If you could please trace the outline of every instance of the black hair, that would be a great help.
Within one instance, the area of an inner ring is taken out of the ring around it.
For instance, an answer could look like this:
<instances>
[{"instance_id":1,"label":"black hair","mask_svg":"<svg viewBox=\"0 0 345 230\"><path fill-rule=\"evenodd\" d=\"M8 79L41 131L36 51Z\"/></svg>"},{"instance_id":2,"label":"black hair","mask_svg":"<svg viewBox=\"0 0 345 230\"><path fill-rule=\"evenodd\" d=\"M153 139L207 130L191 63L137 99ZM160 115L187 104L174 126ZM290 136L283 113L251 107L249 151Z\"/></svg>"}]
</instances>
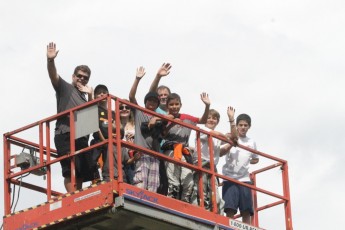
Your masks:
<instances>
[{"instance_id":1,"label":"black hair","mask_svg":"<svg viewBox=\"0 0 345 230\"><path fill-rule=\"evenodd\" d=\"M238 114L236 121L236 125L238 125L238 123L242 120L246 121L250 127L251 125L251 117L249 115L245 114L240 114L239 116Z\"/></svg>"},{"instance_id":2,"label":"black hair","mask_svg":"<svg viewBox=\"0 0 345 230\"><path fill-rule=\"evenodd\" d=\"M76 67L75 66L74 75L77 75L78 71L80 70L87 73L89 76L89 77L91 76L91 72L90 68L86 65L80 65Z\"/></svg>"},{"instance_id":3,"label":"black hair","mask_svg":"<svg viewBox=\"0 0 345 230\"><path fill-rule=\"evenodd\" d=\"M175 93L171 93L167 98L167 105L169 102L170 101L174 99L177 99L182 105L182 103L181 99L179 95Z\"/></svg>"}]
</instances>

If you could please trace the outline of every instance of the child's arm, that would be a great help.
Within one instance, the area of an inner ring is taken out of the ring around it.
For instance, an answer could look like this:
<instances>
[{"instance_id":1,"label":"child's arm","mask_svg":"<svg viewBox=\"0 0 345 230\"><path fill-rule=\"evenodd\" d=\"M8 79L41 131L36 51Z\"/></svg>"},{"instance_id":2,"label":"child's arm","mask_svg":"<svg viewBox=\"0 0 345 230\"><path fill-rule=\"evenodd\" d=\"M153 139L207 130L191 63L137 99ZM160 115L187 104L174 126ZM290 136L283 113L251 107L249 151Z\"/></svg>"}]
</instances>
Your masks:
<instances>
[{"instance_id":1,"label":"child's arm","mask_svg":"<svg viewBox=\"0 0 345 230\"><path fill-rule=\"evenodd\" d=\"M131 158L127 160L126 164L132 164L141 157L141 154L135 151L134 150L133 157L131 157Z\"/></svg>"},{"instance_id":2,"label":"child's arm","mask_svg":"<svg viewBox=\"0 0 345 230\"><path fill-rule=\"evenodd\" d=\"M238 138L238 134L235 122L234 113L235 115L235 109L233 107L229 106L227 110L227 112L230 124L230 139L235 143L233 144L237 145Z\"/></svg>"},{"instance_id":3,"label":"child's arm","mask_svg":"<svg viewBox=\"0 0 345 230\"><path fill-rule=\"evenodd\" d=\"M170 72L170 68L173 67L169 64L171 63L163 63L163 64L159 69L157 73L155 78L151 84L149 91L150 92L156 92L158 85L160 81L161 77L167 76Z\"/></svg>"},{"instance_id":4,"label":"child's arm","mask_svg":"<svg viewBox=\"0 0 345 230\"><path fill-rule=\"evenodd\" d=\"M177 124L173 122L172 122L167 125L165 127L162 132L162 136L165 137L171 128L175 125ZM179 118L175 118L174 115L170 114L169 114L165 116L171 119L177 119Z\"/></svg>"},{"instance_id":5,"label":"child's arm","mask_svg":"<svg viewBox=\"0 0 345 230\"><path fill-rule=\"evenodd\" d=\"M200 96L201 96L201 99L205 105L205 109L203 114L201 118L200 118L198 123L201 124L205 124L207 121L208 116L209 112L210 105L210 101L207 93L203 92Z\"/></svg>"},{"instance_id":6,"label":"child's arm","mask_svg":"<svg viewBox=\"0 0 345 230\"><path fill-rule=\"evenodd\" d=\"M154 127L157 122L157 121L161 121L161 118L157 117L152 117L149 122L148 124L148 128L150 129Z\"/></svg>"},{"instance_id":7,"label":"child's arm","mask_svg":"<svg viewBox=\"0 0 345 230\"><path fill-rule=\"evenodd\" d=\"M220 146L220 157L221 157L227 154L231 148L232 146L231 144L227 143L226 143ZM217 131L211 130L210 132L211 134L220 136L224 137L228 139L228 136L224 134Z\"/></svg>"},{"instance_id":8,"label":"child's arm","mask_svg":"<svg viewBox=\"0 0 345 230\"><path fill-rule=\"evenodd\" d=\"M137 89L139 82L145 74L146 72L145 73L145 68L141 66L138 69L137 67L136 76L136 77L129 94L129 99L131 103L138 104L135 96L136 94Z\"/></svg>"}]
</instances>

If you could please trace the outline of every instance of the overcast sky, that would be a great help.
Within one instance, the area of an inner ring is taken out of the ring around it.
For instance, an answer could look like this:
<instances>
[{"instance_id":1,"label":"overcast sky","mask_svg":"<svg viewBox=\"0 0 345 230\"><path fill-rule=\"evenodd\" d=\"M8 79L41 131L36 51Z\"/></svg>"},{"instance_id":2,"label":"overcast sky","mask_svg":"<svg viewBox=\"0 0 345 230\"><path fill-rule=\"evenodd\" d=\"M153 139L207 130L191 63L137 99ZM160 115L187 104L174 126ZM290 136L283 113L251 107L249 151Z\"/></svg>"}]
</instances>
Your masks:
<instances>
[{"instance_id":1,"label":"overcast sky","mask_svg":"<svg viewBox=\"0 0 345 230\"><path fill-rule=\"evenodd\" d=\"M248 113L252 118L252 127L248 134L255 140L260 151L285 159L289 162L293 229L336 229L343 225L342 216L344 201L344 174L340 167L345 161L343 152L345 148L344 132L345 122L342 116L345 112L344 89L345 31L345 2L340 0L226 0L222 1L186 0L91 1L87 0L73 1L56 1L36 0L30 1L0 0L0 73L2 81L0 93L2 110L0 132L5 133L52 115L56 113L55 93L48 77L46 66L46 45L52 41L56 42L59 52L56 63L59 74L69 82L75 65L88 64L92 71L90 85L106 84L113 95L127 98L138 66L144 66L148 72L139 85L137 98L142 106L144 97L157 70L163 62L169 62L173 65L170 75L160 81L182 96L182 112L200 117L204 108L199 95L204 91L210 95L211 107L221 112L221 121L217 130L226 132L228 128L226 109L229 105L235 106L237 114ZM262 227L269 229L284 229L284 222L275 214L283 211L268 211L263 216ZM261 183L280 188L279 182L272 182L264 177ZM16 211L27 207L22 203L26 194L22 193ZM272 173L279 178L281 173L277 169ZM0 215L3 216L3 206L0 206ZM30 205L45 202L41 200ZM2 188L0 194L3 198Z\"/></svg>"}]
</instances>

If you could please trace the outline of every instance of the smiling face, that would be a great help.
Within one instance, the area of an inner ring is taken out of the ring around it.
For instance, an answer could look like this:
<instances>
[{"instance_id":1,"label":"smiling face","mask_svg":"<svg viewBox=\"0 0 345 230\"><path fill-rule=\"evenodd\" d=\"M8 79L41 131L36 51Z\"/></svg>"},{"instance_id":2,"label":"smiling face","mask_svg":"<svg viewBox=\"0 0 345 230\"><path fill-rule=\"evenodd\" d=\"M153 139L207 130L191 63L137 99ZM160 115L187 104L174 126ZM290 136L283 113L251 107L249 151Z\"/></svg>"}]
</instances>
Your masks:
<instances>
[{"instance_id":1,"label":"smiling face","mask_svg":"<svg viewBox=\"0 0 345 230\"><path fill-rule=\"evenodd\" d=\"M73 74L72 79L72 84L75 86L79 85L83 85L83 86L87 85L87 84L89 80L89 75L88 73L81 70L78 70L76 74Z\"/></svg>"},{"instance_id":2,"label":"smiling face","mask_svg":"<svg viewBox=\"0 0 345 230\"><path fill-rule=\"evenodd\" d=\"M131 111L128 105L124 104L120 104L119 108L120 110L120 117L123 118L129 118Z\"/></svg>"},{"instance_id":3,"label":"smiling face","mask_svg":"<svg viewBox=\"0 0 345 230\"><path fill-rule=\"evenodd\" d=\"M157 108L159 104L159 102L158 98L151 97L147 99L145 103L145 108L151 110L151 111L155 111Z\"/></svg>"},{"instance_id":4,"label":"smiling face","mask_svg":"<svg viewBox=\"0 0 345 230\"><path fill-rule=\"evenodd\" d=\"M210 129L214 130L218 124L219 122L218 117L210 114L209 115L206 122L205 126Z\"/></svg>"},{"instance_id":5,"label":"smiling face","mask_svg":"<svg viewBox=\"0 0 345 230\"><path fill-rule=\"evenodd\" d=\"M158 94L160 102L160 106L163 105L161 106L166 106L167 100L168 95L169 97L169 93L168 89L164 88L158 90Z\"/></svg>"},{"instance_id":6,"label":"smiling face","mask_svg":"<svg viewBox=\"0 0 345 230\"><path fill-rule=\"evenodd\" d=\"M171 114L175 116L178 115L179 112L182 106L182 105L179 99L175 98L174 99L170 99L167 104L167 106L169 114Z\"/></svg>"}]
</instances>

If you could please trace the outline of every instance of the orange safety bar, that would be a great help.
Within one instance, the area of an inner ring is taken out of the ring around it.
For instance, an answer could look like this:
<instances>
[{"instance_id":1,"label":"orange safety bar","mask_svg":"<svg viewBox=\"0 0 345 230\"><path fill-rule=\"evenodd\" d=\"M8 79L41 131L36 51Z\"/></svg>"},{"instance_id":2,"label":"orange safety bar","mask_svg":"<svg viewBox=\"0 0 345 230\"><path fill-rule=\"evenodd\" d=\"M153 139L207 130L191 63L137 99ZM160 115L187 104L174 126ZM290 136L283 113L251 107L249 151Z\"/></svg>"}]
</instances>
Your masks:
<instances>
[{"instance_id":1,"label":"orange safety bar","mask_svg":"<svg viewBox=\"0 0 345 230\"><path fill-rule=\"evenodd\" d=\"M252 218L252 225L258 227L259 223L259 212L284 203L285 217L285 226L287 230L292 230L292 221L291 206L288 175L288 166L286 161L249 148L245 146L238 145L238 147L249 151L277 162L270 166L252 172L253 185L246 184L225 176L216 172L214 162L213 137L229 143L234 144L224 137L216 136L195 126L176 120L170 119L162 115L148 110L124 100L111 95L110 94L82 105L31 124L19 129L4 134L3 142L4 150L4 205L5 215L11 214L11 184L19 184L24 187L38 192L45 193L48 201L54 196L59 196L63 194L63 191L52 191L52 177L51 166L64 159L71 158L71 179L73 187L76 185L74 157L85 152L103 145L107 145L109 153L113 152L114 144L117 149L118 177L117 181L119 184L123 183L121 152L121 148L124 147L141 152L190 169L200 174L198 183L199 187L200 207L204 207L204 200L202 174L206 173L211 176L211 181L212 191L217 191L215 182L216 178L234 182L252 189L254 201L254 218ZM196 132L196 143L198 159L198 165L194 165L174 159L157 152L142 147L126 141L121 140L120 129L120 121L119 104L127 104L133 108L191 129ZM108 117L112 117L112 107L114 104L115 110L116 138L113 137L111 125L108 128L108 139L75 152L75 147L74 138L75 134L74 113L77 111L96 104L100 101L105 99L107 100L108 110ZM64 116L69 116L70 122L70 133L71 153L61 157L57 157L56 150L51 147L50 123ZM283 195L278 194L256 187L256 175L263 172L280 166L282 170L282 175ZM11 163L15 156L11 154L11 145L21 147L29 147L39 152L40 163L36 166L18 171L16 171L17 165ZM47 182L46 187L40 187L33 184L23 182L18 180L18 178L29 172L45 168L47 173ZM210 169L204 169L201 162L200 133L208 134L208 140L210 156ZM279 199L279 201L258 207L257 196L257 191ZM19 133L38 127L38 143L18 137ZM114 158L113 154L109 154L109 175L114 175L114 170L113 166ZM212 199L213 213L217 214L216 193L213 192ZM120 189L117 193L121 196L124 192ZM110 182L114 181L114 177L110 177Z\"/></svg>"}]
</instances>

